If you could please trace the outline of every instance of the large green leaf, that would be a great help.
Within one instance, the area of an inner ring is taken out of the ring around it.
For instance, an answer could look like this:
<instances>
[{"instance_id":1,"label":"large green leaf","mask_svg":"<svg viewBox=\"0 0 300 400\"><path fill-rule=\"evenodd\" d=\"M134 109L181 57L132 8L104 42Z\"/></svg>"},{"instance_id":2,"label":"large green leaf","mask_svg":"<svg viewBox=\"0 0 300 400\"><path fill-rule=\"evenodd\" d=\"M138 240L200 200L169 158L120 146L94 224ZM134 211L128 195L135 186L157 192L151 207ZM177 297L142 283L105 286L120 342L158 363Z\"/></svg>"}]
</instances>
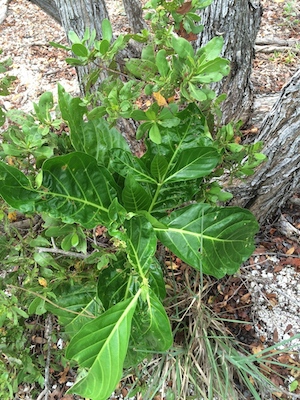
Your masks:
<instances>
[{"instance_id":1,"label":"large green leaf","mask_svg":"<svg viewBox=\"0 0 300 400\"><path fill-rule=\"evenodd\" d=\"M181 151L188 149L193 149L196 147L202 147L211 143L206 136L205 127L205 119L197 106L191 103L187 108L176 115L181 121L179 125L170 128L160 127L162 141L160 145L157 145L151 141L147 142L147 150L141 159L145 163L146 167L150 169L155 156L163 157L168 161L176 162L178 160L173 158L179 156Z\"/></svg>"},{"instance_id":2,"label":"large green leaf","mask_svg":"<svg viewBox=\"0 0 300 400\"><path fill-rule=\"evenodd\" d=\"M162 300L165 298L166 294L166 290L164 278L163 274L162 269L157 259L155 258L151 264L149 269L148 276L149 287L151 287L151 289L158 298L158 299Z\"/></svg>"},{"instance_id":3,"label":"large green leaf","mask_svg":"<svg viewBox=\"0 0 300 400\"><path fill-rule=\"evenodd\" d=\"M209 175L219 162L220 158L217 151L212 147L197 147L192 149L188 149L181 152L177 161L175 165L170 172L167 177L165 181L168 182L179 182L183 180L191 180Z\"/></svg>"},{"instance_id":4,"label":"large green leaf","mask_svg":"<svg viewBox=\"0 0 300 400\"><path fill-rule=\"evenodd\" d=\"M66 356L71 359L75 359L81 367L89 369L87 375L76 383L69 391L69 393L76 393L86 398L90 398L94 400L106 400L115 388L121 377L123 365L128 347L132 319L140 293L139 291L134 297L115 305L99 317L84 326L72 339L67 349Z\"/></svg>"},{"instance_id":5,"label":"large green leaf","mask_svg":"<svg viewBox=\"0 0 300 400\"><path fill-rule=\"evenodd\" d=\"M32 187L31 183L27 177L20 171L14 167L10 166L5 163L0 161L0 194L7 203L12 207L24 213L29 212L33 212L35 208L35 202L40 196Z\"/></svg>"},{"instance_id":6,"label":"large green leaf","mask_svg":"<svg viewBox=\"0 0 300 400\"><path fill-rule=\"evenodd\" d=\"M150 206L151 202L151 198L148 192L137 182L133 176L129 175L125 180L125 186L122 192L122 198L124 207L129 211L136 212L142 210L148 210Z\"/></svg>"},{"instance_id":7,"label":"large green leaf","mask_svg":"<svg viewBox=\"0 0 300 400\"><path fill-rule=\"evenodd\" d=\"M145 302L139 302L133 317L132 326L132 331L129 344L128 355L126 362L127 366L130 362L135 364L139 362L145 357L149 356L149 352L163 352L168 350L173 344L173 337L168 317L162 304L155 294L150 289Z\"/></svg>"},{"instance_id":8,"label":"large green leaf","mask_svg":"<svg viewBox=\"0 0 300 400\"><path fill-rule=\"evenodd\" d=\"M165 217L160 221L168 225L167 229L154 228L159 239L167 247L185 262L204 273L220 278L227 274L231 274L237 271L240 265L250 256L254 249L254 236L259 227L253 215L247 210L241 209L237 207L212 207L206 204L199 203L188 206Z\"/></svg>"},{"instance_id":9,"label":"large green leaf","mask_svg":"<svg viewBox=\"0 0 300 400\"><path fill-rule=\"evenodd\" d=\"M59 323L64 327L64 331L69 335L72 336L79 331L79 329L87 323L93 320L96 316L100 315L101 304L95 299L95 287L89 284L81 285L64 284L59 286L55 291L56 298L55 298L54 302L57 306L46 302L45 305L46 309L58 317Z\"/></svg>"},{"instance_id":10,"label":"large green leaf","mask_svg":"<svg viewBox=\"0 0 300 400\"><path fill-rule=\"evenodd\" d=\"M107 122L102 118L86 121L88 122L81 121L80 126L79 124L80 129L75 129L71 130L71 138L74 148L78 151L82 151L96 158L98 161L107 166L110 159L110 151L115 148L122 149L125 151L130 152L129 147L126 141L118 131L114 128L110 128Z\"/></svg>"},{"instance_id":11,"label":"large green leaf","mask_svg":"<svg viewBox=\"0 0 300 400\"><path fill-rule=\"evenodd\" d=\"M142 275L142 276L148 271L150 266L153 262L153 258L156 250L157 239L154 231L152 226L145 217L141 216L142 217L132 217L129 221L125 221L124 228L125 226L127 237L128 237L126 250L128 258L132 266L135 267L136 271Z\"/></svg>"},{"instance_id":12,"label":"large green leaf","mask_svg":"<svg viewBox=\"0 0 300 400\"><path fill-rule=\"evenodd\" d=\"M143 182L155 183L155 181L150 175L147 169L142 160L134 156L129 152L122 149L117 149L110 155L112 156L111 163L111 167L119 174L124 177L126 177L129 175L133 177L137 180Z\"/></svg>"},{"instance_id":13,"label":"large green leaf","mask_svg":"<svg viewBox=\"0 0 300 400\"><path fill-rule=\"evenodd\" d=\"M100 272L97 285L97 294L105 309L109 308L126 298L126 293L128 293L128 287L130 283L131 271L131 267L128 262L124 254L119 254L117 261L111 261L108 267L107 267Z\"/></svg>"},{"instance_id":14,"label":"large green leaf","mask_svg":"<svg viewBox=\"0 0 300 400\"><path fill-rule=\"evenodd\" d=\"M62 116L63 119L69 123L70 128L74 133L78 129L80 129L82 119L84 114L86 113L87 109L86 107L82 105L82 100L78 97L73 98L70 94L66 92L62 85L58 84L58 95L59 105Z\"/></svg>"},{"instance_id":15,"label":"large green leaf","mask_svg":"<svg viewBox=\"0 0 300 400\"><path fill-rule=\"evenodd\" d=\"M106 168L98 165L96 159L86 154L77 152L63 156L55 157L46 161L43 166L43 180L42 184L45 189L43 194L43 198L37 203L37 210L41 212L45 211L53 217L60 218L65 222L70 223L75 222L80 223L87 228L92 228L99 224L107 225L110 221L108 213L108 208L117 194L116 187L114 180Z\"/></svg>"}]
</instances>

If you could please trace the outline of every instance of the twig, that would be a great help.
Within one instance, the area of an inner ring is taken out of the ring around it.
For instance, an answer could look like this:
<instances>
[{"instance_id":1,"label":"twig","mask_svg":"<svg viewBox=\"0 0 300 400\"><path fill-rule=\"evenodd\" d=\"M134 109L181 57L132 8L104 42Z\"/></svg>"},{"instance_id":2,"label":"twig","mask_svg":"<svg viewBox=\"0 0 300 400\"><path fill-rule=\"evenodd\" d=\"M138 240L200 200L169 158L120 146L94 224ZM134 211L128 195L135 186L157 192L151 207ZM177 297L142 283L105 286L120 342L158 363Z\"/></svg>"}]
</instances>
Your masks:
<instances>
[{"instance_id":1,"label":"twig","mask_svg":"<svg viewBox=\"0 0 300 400\"><path fill-rule=\"evenodd\" d=\"M255 48L255 52L258 53L258 52L265 53L282 52L287 51L291 51L296 54L298 54L300 51L298 47L282 46L267 45L265 46L257 46L256 44Z\"/></svg>"},{"instance_id":2,"label":"twig","mask_svg":"<svg viewBox=\"0 0 300 400\"><path fill-rule=\"evenodd\" d=\"M59 306L44 296L36 292L34 292L28 289L26 289L20 286L17 286L9 284L8 283L7 288L12 288L17 290L21 290L40 298L46 302L54 306L54 307L72 314L76 315L80 315L84 317L91 318L95 318L95 316L90 313L87 313L86 309L85 312L77 312L67 308Z\"/></svg>"},{"instance_id":3,"label":"twig","mask_svg":"<svg viewBox=\"0 0 300 400\"><path fill-rule=\"evenodd\" d=\"M279 46L292 47L300 43L299 40L289 39L286 40L277 38L257 38L255 42L255 44L259 46L272 45Z\"/></svg>"},{"instance_id":4,"label":"twig","mask_svg":"<svg viewBox=\"0 0 300 400\"><path fill-rule=\"evenodd\" d=\"M38 253L43 253L43 252L47 253L51 253L60 254L65 256L78 258L82 259L86 259L89 255L90 254L85 254L69 251L65 251L61 249L57 248L53 248L37 247L36 249Z\"/></svg>"},{"instance_id":5,"label":"twig","mask_svg":"<svg viewBox=\"0 0 300 400\"><path fill-rule=\"evenodd\" d=\"M45 368L45 374L44 385L45 387L38 397L37 400L48 400L48 396L50 391L50 371L51 353L52 339L51 337L53 325L52 324L52 316L53 315L49 314L48 315L45 322L45 338L47 341L48 348L47 349L47 354Z\"/></svg>"}]
</instances>

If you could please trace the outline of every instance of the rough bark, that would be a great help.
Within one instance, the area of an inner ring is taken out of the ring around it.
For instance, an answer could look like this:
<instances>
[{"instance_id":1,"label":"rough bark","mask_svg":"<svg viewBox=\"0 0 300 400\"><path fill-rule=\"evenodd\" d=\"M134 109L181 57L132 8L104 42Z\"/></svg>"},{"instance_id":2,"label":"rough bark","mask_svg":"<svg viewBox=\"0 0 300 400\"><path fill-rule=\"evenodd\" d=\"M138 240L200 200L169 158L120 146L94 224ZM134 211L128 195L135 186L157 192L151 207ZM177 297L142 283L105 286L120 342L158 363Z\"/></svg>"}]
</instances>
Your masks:
<instances>
[{"instance_id":1,"label":"rough bark","mask_svg":"<svg viewBox=\"0 0 300 400\"><path fill-rule=\"evenodd\" d=\"M60 15L56 6L55 1L56 0L28 0L32 3L38 6L49 15L54 19L60 24L61 24L61 20Z\"/></svg>"},{"instance_id":2,"label":"rough bark","mask_svg":"<svg viewBox=\"0 0 300 400\"><path fill-rule=\"evenodd\" d=\"M104 18L109 19L107 8L104 0L79 0L75 1L71 0L54 0L61 19L62 24L67 36L68 32L73 31L82 39L86 28L96 31L96 36L99 40L102 37L101 24ZM84 79L91 71L91 66L81 66L76 68L81 92L84 94ZM106 76L104 74L100 79L102 79Z\"/></svg>"},{"instance_id":3,"label":"rough bark","mask_svg":"<svg viewBox=\"0 0 300 400\"><path fill-rule=\"evenodd\" d=\"M222 104L223 118L223 123L227 123L231 120L240 120L247 122L251 113L253 98L253 92L250 77L254 55L254 46L257 33L259 29L262 11L259 0L224 0L220 1L216 0L206 9L201 12L202 22L204 26L203 32L199 36L195 46L200 47L217 35L222 35L224 39L224 48L222 56L230 60L231 64L231 71L229 76L225 78L219 83L215 85L214 89L219 93L227 93L227 100Z\"/></svg>"},{"instance_id":4,"label":"rough bark","mask_svg":"<svg viewBox=\"0 0 300 400\"><path fill-rule=\"evenodd\" d=\"M127 16L128 22L133 32L136 33L140 32L147 27L143 18L143 12L140 0L123 0L124 9Z\"/></svg>"},{"instance_id":5,"label":"rough bark","mask_svg":"<svg viewBox=\"0 0 300 400\"><path fill-rule=\"evenodd\" d=\"M245 183L232 189L235 196L234 204L250 209L261 223L265 221L268 216L274 215L279 208L284 205L291 196L299 189L300 177L300 68L295 74L287 85L283 89L278 99L262 124L261 131L257 139L265 143L263 151L268 158L266 162L259 167L254 176L250 177Z\"/></svg>"}]
</instances>

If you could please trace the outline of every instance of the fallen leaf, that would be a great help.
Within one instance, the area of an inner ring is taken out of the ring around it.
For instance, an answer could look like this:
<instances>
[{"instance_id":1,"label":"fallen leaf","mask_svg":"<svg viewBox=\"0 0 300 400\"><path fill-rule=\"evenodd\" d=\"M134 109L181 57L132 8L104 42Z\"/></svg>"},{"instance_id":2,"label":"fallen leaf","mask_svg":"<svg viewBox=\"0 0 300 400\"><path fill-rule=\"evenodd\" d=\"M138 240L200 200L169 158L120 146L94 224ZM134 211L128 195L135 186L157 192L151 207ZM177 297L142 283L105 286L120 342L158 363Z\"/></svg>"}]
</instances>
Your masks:
<instances>
[{"instance_id":1,"label":"fallen leaf","mask_svg":"<svg viewBox=\"0 0 300 400\"><path fill-rule=\"evenodd\" d=\"M66 381L67 383L67 377L69 370L69 366L65 367L63 371L59 374L60 376L59 380L57 381L61 384L65 383Z\"/></svg>"},{"instance_id":2,"label":"fallen leaf","mask_svg":"<svg viewBox=\"0 0 300 400\"><path fill-rule=\"evenodd\" d=\"M286 251L287 256L288 255L292 255L295 251L295 247L292 246L291 248Z\"/></svg>"},{"instance_id":3,"label":"fallen leaf","mask_svg":"<svg viewBox=\"0 0 300 400\"><path fill-rule=\"evenodd\" d=\"M273 333L273 339L275 343L278 343L279 340L278 331L276 327Z\"/></svg>"}]
</instances>

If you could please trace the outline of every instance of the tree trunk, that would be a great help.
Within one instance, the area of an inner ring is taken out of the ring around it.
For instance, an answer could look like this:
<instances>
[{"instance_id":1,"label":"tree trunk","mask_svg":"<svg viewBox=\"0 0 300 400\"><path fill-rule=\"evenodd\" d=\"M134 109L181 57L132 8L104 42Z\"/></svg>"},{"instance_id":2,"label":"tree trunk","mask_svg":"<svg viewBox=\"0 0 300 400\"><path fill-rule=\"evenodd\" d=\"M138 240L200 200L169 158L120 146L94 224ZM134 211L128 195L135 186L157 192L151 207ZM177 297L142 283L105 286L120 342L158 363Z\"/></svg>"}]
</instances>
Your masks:
<instances>
[{"instance_id":1,"label":"tree trunk","mask_svg":"<svg viewBox=\"0 0 300 400\"><path fill-rule=\"evenodd\" d=\"M58 22L59 24L63 24L61 22L61 19L54 0L28 0L32 3L38 6L45 12Z\"/></svg>"},{"instance_id":2,"label":"tree trunk","mask_svg":"<svg viewBox=\"0 0 300 400\"><path fill-rule=\"evenodd\" d=\"M254 55L254 46L256 37L259 29L262 12L262 10L259 0L224 0L220 1L216 0L206 9L201 12L202 22L204 29L196 41L197 48L202 46L215 36L222 35L224 39L224 48L222 56L230 60L231 64L231 71L228 77L224 78L221 82L216 84L214 88L218 94L227 93L227 100L222 104L223 118L222 123L227 123L232 120L237 121L241 119L245 124L251 115L253 100L253 92L250 77Z\"/></svg>"},{"instance_id":3,"label":"tree trunk","mask_svg":"<svg viewBox=\"0 0 300 400\"><path fill-rule=\"evenodd\" d=\"M254 213L259 222L263 223L269 216L274 215L279 208L284 205L291 196L299 189L300 179L300 68L295 74L290 81L282 90L279 98L273 106L270 112L262 123L261 131L257 139L265 142L263 152L268 158L266 162L262 164L253 176L246 180L242 185L232 188L234 196L233 204L248 208Z\"/></svg>"},{"instance_id":4,"label":"tree trunk","mask_svg":"<svg viewBox=\"0 0 300 400\"><path fill-rule=\"evenodd\" d=\"M131 29L134 33L138 33L147 28L146 24L143 18L143 12L140 0L123 0L124 9L127 16L128 22L131 28Z\"/></svg>"},{"instance_id":5,"label":"tree trunk","mask_svg":"<svg viewBox=\"0 0 300 400\"><path fill-rule=\"evenodd\" d=\"M73 31L78 35L79 39L83 37L86 28L96 31L96 36L99 40L102 36L101 25L103 19L109 19L109 15L104 0L79 0L75 1L71 0L55 0L56 7L59 13L62 24L67 36L69 31ZM85 91L85 86L84 81L85 77L91 72L91 66L80 66L76 67L80 89L83 95ZM99 78L101 79L105 78L105 74Z\"/></svg>"}]
</instances>

